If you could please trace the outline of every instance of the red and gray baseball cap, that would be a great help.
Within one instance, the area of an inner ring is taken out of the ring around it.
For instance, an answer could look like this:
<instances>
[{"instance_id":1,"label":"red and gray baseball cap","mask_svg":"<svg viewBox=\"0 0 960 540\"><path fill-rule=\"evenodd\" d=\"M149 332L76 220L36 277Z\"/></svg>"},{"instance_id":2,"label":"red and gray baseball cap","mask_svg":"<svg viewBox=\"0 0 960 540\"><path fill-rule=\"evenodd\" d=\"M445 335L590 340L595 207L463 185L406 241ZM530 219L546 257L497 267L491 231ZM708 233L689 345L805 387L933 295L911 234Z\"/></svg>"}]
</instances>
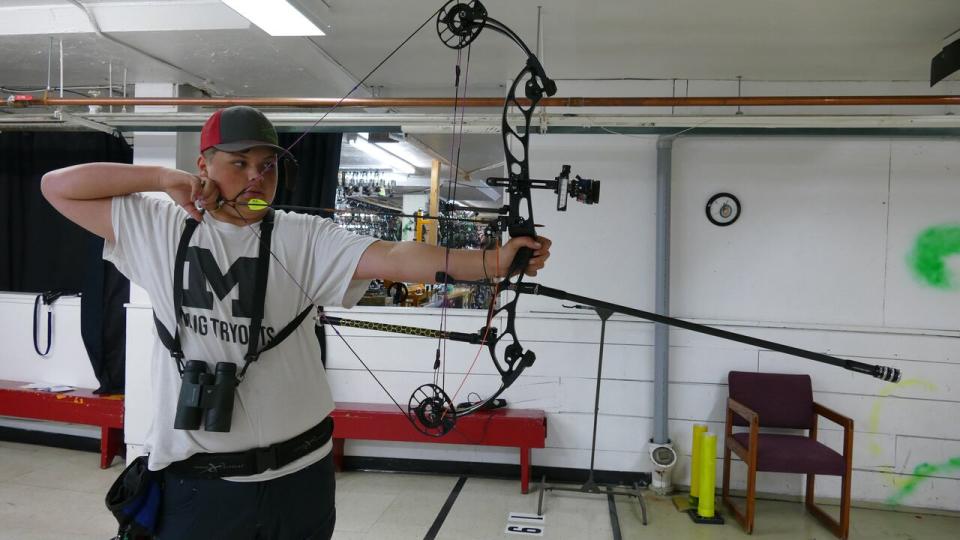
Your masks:
<instances>
[{"instance_id":1,"label":"red and gray baseball cap","mask_svg":"<svg viewBox=\"0 0 960 540\"><path fill-rule=\"evenodd\" d=\"M231 152L237 152L260 146L267 146L275 149L283 156L292 157L286 149L279 145L278 136L275 128L262 112L249 106L234 106L219 110L212 114L205 123L201 131L200 149L201 153L212 147L222 151Z\"/></svg>"}]
</instances>

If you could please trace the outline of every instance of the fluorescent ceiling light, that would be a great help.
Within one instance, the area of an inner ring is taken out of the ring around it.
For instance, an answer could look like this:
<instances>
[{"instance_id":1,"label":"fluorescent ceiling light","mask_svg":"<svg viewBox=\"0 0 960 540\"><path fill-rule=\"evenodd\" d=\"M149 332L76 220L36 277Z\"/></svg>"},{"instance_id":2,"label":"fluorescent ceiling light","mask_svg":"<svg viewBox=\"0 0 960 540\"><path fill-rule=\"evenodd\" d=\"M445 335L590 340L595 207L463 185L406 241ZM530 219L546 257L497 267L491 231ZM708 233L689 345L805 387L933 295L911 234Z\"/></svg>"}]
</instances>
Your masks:
<instances>
[{"instance_id":1,"label":"fluorescent ceiling light","mask_svg":"<svg viewBox=\"0 0 960 540\"><path fill-rule=\"evenodd\" d=\"M272 36L321 36L326 34L321 30L302 13L285 0L221 0L229 7Z\"/></svg>"},{"instance_id":2,"label":"fluorescent ceiling light","mask_svg":"<svg viewBox=\"0 0 960 540\"><path fill-rule=\"evenodd\" d=\"M382 163L387 164L395 172L403 174L415 174L416 170L414 166L400 158L367 141L365 138L358 136L350 142L350 145Z\"/></svg>"}]
</instances>

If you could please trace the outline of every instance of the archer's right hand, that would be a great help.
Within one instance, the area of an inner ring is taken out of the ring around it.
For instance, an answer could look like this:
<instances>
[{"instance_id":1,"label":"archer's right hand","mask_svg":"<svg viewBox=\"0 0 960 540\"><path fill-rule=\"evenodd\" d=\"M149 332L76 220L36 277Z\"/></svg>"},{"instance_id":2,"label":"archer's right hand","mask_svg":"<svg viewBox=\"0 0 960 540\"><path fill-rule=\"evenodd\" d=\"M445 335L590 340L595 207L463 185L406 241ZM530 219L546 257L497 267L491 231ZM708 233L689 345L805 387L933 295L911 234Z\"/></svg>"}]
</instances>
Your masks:
<instances>
[{"instance_id":1,"label":"archer's right hand","mask_svg":"<svg viewBox=\"0 0 960 540\"><path fill-rule=\"evenodd\" d=\"M193 175L180 170L170 169L165 171L163 178L164 191L193 218L199 221L203 221L203 213L207 210L216 210L220 194L217 184L204 175Z\"/></svg>"}]
</instances>

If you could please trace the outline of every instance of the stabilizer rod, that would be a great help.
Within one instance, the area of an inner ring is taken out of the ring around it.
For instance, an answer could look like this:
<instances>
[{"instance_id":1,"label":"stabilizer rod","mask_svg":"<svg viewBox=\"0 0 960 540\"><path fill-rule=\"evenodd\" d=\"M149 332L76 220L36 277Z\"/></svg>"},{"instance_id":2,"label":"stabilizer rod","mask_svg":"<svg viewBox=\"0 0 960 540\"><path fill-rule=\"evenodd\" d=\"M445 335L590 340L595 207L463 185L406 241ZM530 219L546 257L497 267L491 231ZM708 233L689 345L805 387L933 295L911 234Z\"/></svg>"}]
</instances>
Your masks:
<instances>
[{"instance_id":1,"label":"stabilizer rod","mask_svg":"<svg viewBox=\"0 0 960 540\"><path fill-rule=\"evenodd\" d=\"M606 302L533 283L522 282L510 288L522 294L533 294L562 300L571 301L667 325L717 337L836 366L852 371L865 374L888 382L900 382L901 370L885 366L868 364L852 360L843 359L778 343L659 314Z\"/></svg>"}]
</instances>

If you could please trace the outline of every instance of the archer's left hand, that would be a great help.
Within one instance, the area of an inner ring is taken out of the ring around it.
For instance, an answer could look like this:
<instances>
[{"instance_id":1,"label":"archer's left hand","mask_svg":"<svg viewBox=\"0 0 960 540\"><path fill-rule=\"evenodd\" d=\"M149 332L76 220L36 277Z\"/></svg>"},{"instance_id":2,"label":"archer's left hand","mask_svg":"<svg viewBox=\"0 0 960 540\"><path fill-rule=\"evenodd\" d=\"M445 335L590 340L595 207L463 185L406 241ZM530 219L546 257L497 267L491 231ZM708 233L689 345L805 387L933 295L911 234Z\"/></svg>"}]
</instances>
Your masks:
<instances>
[{"instance_id":1,"label":"archer's left hand","mask_svg":"<svg viewBox=\"0 0 960 540\"><path fill-rule=\"evenodd\" d=\"M529 248L534 251L523 273L529 276L536 276L538 271L544 267L550 255L550 247L552 243L547 237L540 236L536 238L528 237L517 237L513 238L502 247L500 249L497 274L500 278L506 276L508 270L516 254L520 248L525 247Z\"/></svg>"}]
</instances>

